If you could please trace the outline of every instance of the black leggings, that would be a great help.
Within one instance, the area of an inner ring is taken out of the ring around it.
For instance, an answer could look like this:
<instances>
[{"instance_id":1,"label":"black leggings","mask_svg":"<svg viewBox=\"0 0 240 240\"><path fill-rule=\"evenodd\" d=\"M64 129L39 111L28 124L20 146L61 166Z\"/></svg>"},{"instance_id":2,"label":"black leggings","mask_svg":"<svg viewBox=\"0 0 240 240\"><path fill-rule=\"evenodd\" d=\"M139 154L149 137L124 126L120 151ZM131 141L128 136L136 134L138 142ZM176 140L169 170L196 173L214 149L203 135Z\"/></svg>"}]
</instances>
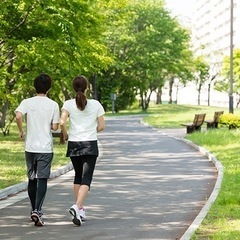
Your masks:
<instances>
[{"instance_id":1,"label":"black leggings","mask_svg":"<svg viewBox=\"0 0 240 240\"><path fill-rule=\"evenodd\" d=\"M90 187L92 181L93 173L94 171L97 158L97 156L87 155L83 156L70 157L75 171L74 184L86 185Z\"/></svg>"},{"instance_id":2,"label":"black leggings","mask_svg":"<svg viewBox=\"0 0 240 240\"><path fill-rule=\"evenodd\" d=\"M33 180L29 179L28 184L28 194L31 202L32 208L32 210L36 210L41 211L42 205L44 201L47 189L47 179L35 179Z\"/></svg>"}]
</instances>

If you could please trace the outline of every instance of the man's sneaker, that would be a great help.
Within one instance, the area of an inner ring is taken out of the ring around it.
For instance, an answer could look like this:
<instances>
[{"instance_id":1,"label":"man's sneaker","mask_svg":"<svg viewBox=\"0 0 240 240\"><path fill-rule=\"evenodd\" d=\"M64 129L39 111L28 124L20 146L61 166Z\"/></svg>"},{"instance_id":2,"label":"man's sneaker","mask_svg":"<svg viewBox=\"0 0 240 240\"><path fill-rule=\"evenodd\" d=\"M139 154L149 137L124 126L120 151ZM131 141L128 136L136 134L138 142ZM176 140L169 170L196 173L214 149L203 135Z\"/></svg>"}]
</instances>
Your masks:
<instances>
[{"instance_id":1,"label":"man's sneaker","mask_svg":"<svg viewBox=\"0 0 240 240\"><path fill-rule=\"evenodd\" d=\"M72 222L76 225L81 226L82 222L80 214L80 212L77 205L75 203L69 210L69 212L72 216Z\"/></svg>"},{"instance_id":2,"label":"man's sneaker","mask_svg":"<svg viewBox=\"0 0 240 240\"><path fill-rule=\"evenodd\" d=\"M34 210L31 215L31 218L34 222L36 227L37 226L44 226L44 223L41 217L39 212L35 210Z\"/></svg>"},{"instance_id":3,"label":"man's sneaker","mask_svg":"<svg viewBox=\"0 0 240 240\"><path fill-rule=\"evenodd\" d=\"M79 208L79 213L82 221L85 221L86 219L86 215L85 210L86 209L82 208L80 210Z\"/></svg>"}]
</instances>

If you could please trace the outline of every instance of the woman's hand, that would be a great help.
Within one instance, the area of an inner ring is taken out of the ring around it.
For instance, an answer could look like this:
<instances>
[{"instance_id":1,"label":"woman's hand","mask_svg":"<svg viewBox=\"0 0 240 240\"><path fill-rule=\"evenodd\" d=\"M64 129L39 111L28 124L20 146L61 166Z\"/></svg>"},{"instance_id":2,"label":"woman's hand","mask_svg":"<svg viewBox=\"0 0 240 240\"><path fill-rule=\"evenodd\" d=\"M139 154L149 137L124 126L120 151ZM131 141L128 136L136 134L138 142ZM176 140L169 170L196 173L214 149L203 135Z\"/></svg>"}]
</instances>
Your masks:
<instances>
[{"instance_id":1,"label":"woman's hand","mask_svg":"<svg viewBox=\"0 0 240 240\"><path fill-rule=\"evenodd\" d=\"M67 133L63 133L63 137L64 141L67 141L68 139L68 134Z\"/></svg>"}]
</instances>

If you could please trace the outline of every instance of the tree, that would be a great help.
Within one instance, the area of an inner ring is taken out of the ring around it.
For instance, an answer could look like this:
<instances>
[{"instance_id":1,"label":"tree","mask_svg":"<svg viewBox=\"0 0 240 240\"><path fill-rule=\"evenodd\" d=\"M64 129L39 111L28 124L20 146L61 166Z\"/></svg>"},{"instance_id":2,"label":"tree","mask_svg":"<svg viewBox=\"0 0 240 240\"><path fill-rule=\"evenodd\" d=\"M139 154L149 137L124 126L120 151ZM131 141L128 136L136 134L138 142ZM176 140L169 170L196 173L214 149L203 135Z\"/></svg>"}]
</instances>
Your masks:
<instances>
[{"instance_id":1,"label":"tree","mask_svg":"<svg viewBox=\"0 0 240 240\"><path fill-rule=\"evenodd\" d=\"M202 56L200 56L196 58L195 65L195 80L197 88L198 94L198 105L200 105L200 99L202 87L205 82L209 79L209 70L210 68L208 64L204 61Z\"/></svg>"},{"instance_id":2,"label":"tree","mask_svg":"<svg viewBox=\"0 0 240 240\"><path fill-rule=\"evenodd\" d=\"M235 49L233 53L233 93L237 94L238 96L238 101L236 105L238 107L240 103L240 49ZM220 73L220 77L222 77L216 82L215 87L217 90L227 92L229 91L229 87L230 65L230 57L228 56L226 56L223 61L223 65L222 70Z\"/></svg>"},{"instance_id":3,"label":"tree","mask_svg":"<svg viewBox=\"0 0 240 240\"><path fill-rule=\"evenodd\" d=\"M113 18L112 24L109 28L108 34L107 44L115 60L111 67L102 75L107 77L111 76L111 81L115 81L115 88L119 96L120 91L124 90L139 95L141 108L145 110L148 108L152 93L163 86L167 78L171 73L180 75L180 65L188 55L183 53L188 49L189 34L185 29L181 28L176 19L171 18L169 12L165 10L162 1L143 1L132 1L126 2L126 7L119 9L114 9L115 14L112 14ZM125 99L124 103L129 103L128 99ZM122 83L126 84L124 87Z\"/></svg>"},{"instance_id":4,"label":"tree","mask_svg":"<svg viewBox=\"0 0 240 240\"><path fill-rule=\"evenodd\" d=\"M63 97L69 98L71 94L71 81L72 77L78 74L92 75L94 73L99 71L107 66L111 60L107 55L107 49L102 43L101 34L105 25L105 16L98 9L101 1L66 0L52 1L42 0L37 1L31 0L5 0L1 2L0 15L1 24L0 37L0 75L1 79L0 88L2 121L2 127L4 127L6 116L10 105L13 108L23 98L33 95L34 92L30 83L35 76L42 72L47 72L54 78L54 84L50 93L53 98L60 103Z\"/></svg>"},{"instance_id":5,"label":"tree","mask_svg":"<svg viewBox=\"0 0 240 240\"><path fill-rule=\"evenodd\" d=\"M189 81L192 81L193 77L194 67L193 53L190 49L188 41L184 40L183 41L179 41L179 43L185 45L183 49L179 54L180 57L175 58L170 66L171 68L169 71L168 75L169 87L169 102L171 105L172 101L172 93L173 85L175 81L175 79L178 79L179 83L178 84L180 83L184 85Z\"/></svg>"},{"instance_id":6,"label":"tree","mask_svg":"<svg viewBox=\"0 0 240 240\"><path fill-rule=\"evenodd\" d=\"M129 106L135 101L136 91L134 81L130 72L130 61L132 61L128 55L129 47L130 47L128 43L132 37L133 37L129 31L129 23L133 17L133 13L129 9L129 0L125 0L121 1L110 1L109 5L103 10L107 18L108 25L107 26L107 30L104 34L103 40L108 48L110 55L114 61L112 61L111 65L105 70L101 73L97 75L96 80L97 78L98 97L107 110L111 104L110 95L112 93L116 93L117 97L115 105L116 111L127 108Z\"/></svg>"}]
</instances>

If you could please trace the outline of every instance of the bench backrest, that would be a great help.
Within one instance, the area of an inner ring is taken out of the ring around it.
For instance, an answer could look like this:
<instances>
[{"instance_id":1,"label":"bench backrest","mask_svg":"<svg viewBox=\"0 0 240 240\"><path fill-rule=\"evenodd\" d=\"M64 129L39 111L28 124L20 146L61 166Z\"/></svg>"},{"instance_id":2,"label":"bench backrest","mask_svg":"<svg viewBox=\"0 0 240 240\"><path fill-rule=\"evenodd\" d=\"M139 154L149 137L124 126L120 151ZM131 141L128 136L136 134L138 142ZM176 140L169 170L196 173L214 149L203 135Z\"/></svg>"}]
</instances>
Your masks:
<instances>
[{"instance_id":1,"label":"bench backrest","mask_svg":"<svg viewBox=\"0 0 240 240\"><path fill-rule=\"evenodd\" d=\"M206 114L195 114L194 120L193 121L193 125L197 126L201 126L204 122Z\"/></svg>"},{"instance_id":2,"label":"bench backrest","mask_svg":"<svg viewBox=\"0 0 240 240\"><path fill-rule=\"evenodd\" d=\"M219 120L220 115L221 115L225 112L223 111L216 111L214 114L213 122L214 120L214 122L218 122Z\"/></svg>"}]
</instances>

